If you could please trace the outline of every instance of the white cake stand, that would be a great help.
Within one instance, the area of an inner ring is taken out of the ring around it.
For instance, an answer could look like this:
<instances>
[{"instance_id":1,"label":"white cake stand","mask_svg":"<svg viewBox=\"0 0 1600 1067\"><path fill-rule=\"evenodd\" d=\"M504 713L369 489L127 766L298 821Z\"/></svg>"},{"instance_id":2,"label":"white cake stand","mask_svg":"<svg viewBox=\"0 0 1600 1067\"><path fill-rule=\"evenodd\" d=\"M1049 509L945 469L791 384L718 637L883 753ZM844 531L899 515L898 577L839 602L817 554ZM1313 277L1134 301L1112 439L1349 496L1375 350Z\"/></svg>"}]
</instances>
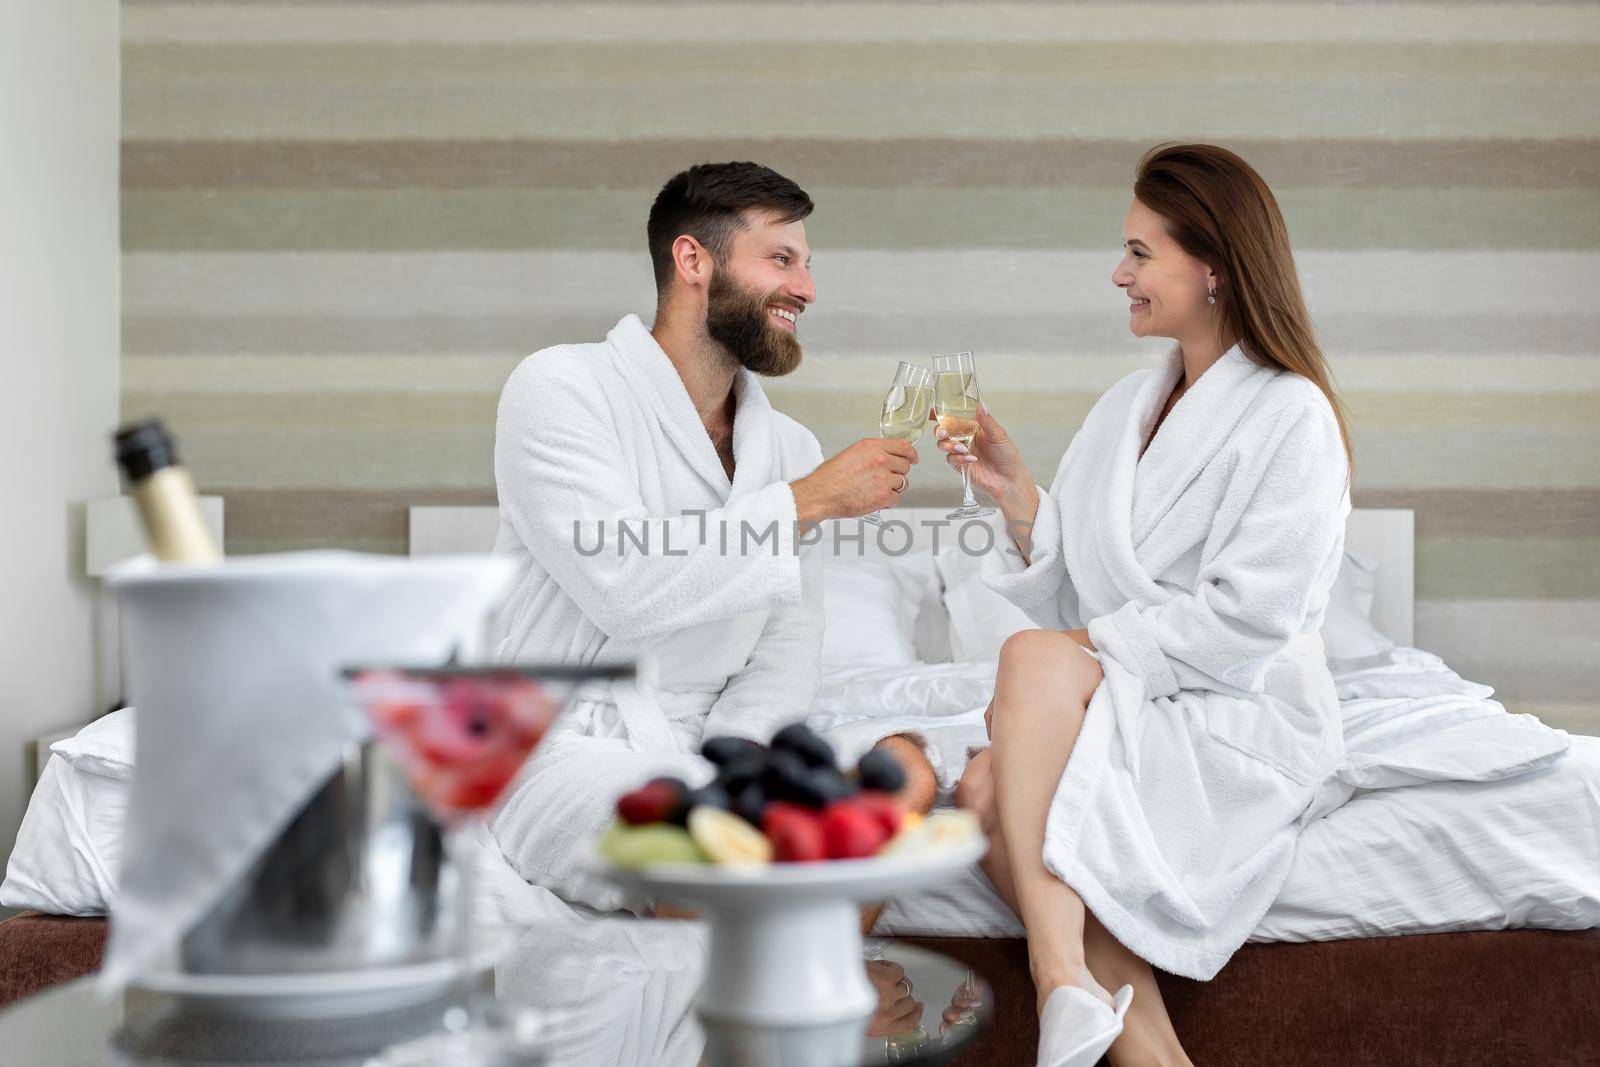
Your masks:
<instances>
[{"instance_id":1,"label":"white cake stand","mask_svg":"<svg viewBox=\"0 0 1600 1067\"><path fill-rule=\"evenodd\" d=\"M708 1031L708 1052L712 1063L750 1062L749 1053L759 1050L761 1062L822 1067L859 1063L865 1024L879 1000L864 972L860 905L910 889L923 889L952 879L987 852L987 841L980 836L926 853L745 868L682 864L660 865L642 871L621 869L596 856L592 862L597 873L640 897L694 906L704 912L711 926L710 960L696 1008Z\"/></svg>"}]
</instances>

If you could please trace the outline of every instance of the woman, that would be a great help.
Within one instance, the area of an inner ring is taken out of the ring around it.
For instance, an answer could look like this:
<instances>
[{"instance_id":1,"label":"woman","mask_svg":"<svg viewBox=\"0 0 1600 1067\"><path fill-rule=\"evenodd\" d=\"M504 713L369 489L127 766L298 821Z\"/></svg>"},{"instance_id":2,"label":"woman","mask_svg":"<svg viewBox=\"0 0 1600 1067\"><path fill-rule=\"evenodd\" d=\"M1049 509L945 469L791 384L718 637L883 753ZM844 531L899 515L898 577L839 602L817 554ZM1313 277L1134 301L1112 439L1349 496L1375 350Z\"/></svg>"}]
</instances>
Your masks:
<instances>
[{"instance_id":1,"label":"woman","mask_svg":"<svg viewBox=\"0 0 1600 1067\"><path fill-rule=\"evenodd\" d=\"M1141 159L1125 229L1125 254L1111 280L1129 293L1131 332L1178 342L1162 367L1129 375L1098 400L1068 448L1049 491L1038 488L1002 427L982 409L978 442L970 452L939 434L939 448L1002 508L1019 552L989 582L1045 628L1017 633L1003 646L989 720L992 744L966 770L957 797L984 820L993 845L983 867L1027 928L1041 1022L1040 1065L1092 1065L1109 1046L1112 1064L1186 1063L1150 967L1209 980L1248 936L1287 878L1301 817L1342 751L1338 706L1318 632L1341 555L1350 471L1347 425L1303 303L1284 222L1269 188L1241 158L1217 146L1160 146Z\"/></svg>"}]
</instances>

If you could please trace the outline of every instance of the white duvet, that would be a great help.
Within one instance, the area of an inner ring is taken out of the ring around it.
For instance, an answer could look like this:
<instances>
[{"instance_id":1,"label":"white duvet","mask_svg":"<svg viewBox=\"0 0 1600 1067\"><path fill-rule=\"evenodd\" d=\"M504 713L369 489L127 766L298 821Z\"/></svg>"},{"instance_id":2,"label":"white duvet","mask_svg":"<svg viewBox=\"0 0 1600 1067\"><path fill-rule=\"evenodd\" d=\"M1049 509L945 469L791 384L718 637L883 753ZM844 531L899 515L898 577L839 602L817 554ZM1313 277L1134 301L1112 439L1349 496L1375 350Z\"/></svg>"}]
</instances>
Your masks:
<instances>
[{"instance_id":1,"label":"white duvet","mask_svg":"<svg viewBox=\"0 0 1600 1067\"><path fill-rule=\"evenodd\" d=\"M1437 657L1421 650L1400 648L1361 664L1346 664L1335 672L1348 753L1302 831L1288 881L1249 939L1253 941L1298 941L1525 926L1578 929L1600 926L1600 739L1549 730L1531 716L1508 715L1487 687L1463 680ZM986 743L981 718L993 677L994 664L941 664L834 673L826 680L817 705L821 721L907 713L942 750L952 785L972 748ZM874 932L881 935L1020 936L1021 927L976 868L961 882L890 902Z\"/></svg>"}]
</instances>

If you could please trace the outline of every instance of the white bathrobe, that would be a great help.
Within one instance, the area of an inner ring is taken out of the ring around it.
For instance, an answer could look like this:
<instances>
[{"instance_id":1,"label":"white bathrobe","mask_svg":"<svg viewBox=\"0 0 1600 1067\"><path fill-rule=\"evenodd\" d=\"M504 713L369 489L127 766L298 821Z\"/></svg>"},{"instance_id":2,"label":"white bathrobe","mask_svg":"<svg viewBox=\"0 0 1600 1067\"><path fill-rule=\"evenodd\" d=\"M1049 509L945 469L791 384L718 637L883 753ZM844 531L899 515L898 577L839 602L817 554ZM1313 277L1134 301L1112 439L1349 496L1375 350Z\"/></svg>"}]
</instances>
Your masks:
<instances>
[{"instance_id":1,"label":"white bathrobe","mask_svg":"<svg viewBox=\"0 0 1600 1067\"><path fill-rule=\"evenodd\" d=\"M519 573L496 624L494 657L501 662L584 662L638 658L650 665L638 685L594 686L583 692L534 760L493 825L502 850L519 874L570 901L608 910L641 905L588 873L584 861L622 793L657 775L676 775L697 786L711 777L712 767L695 753L705 736L738 735L765 743L781 725L804 719L820 683L821 555L798 535L791 482L811 472L822 459L818 441L803 426L771 408L755 374L741 369L735 379L734 476L731 484L677 371L638 317L629 315L598 344L556 346L530 356L514 371L503 390L497 418L495 464L501 519L495 551L515 558ZM889 724L869 736L852 736L849 759L895 729Z\"/></svg>"},{"instance_id":2,"label":"white bathrobe","mask_svg":"<svg viewBox=\"0 0 1600 1067\"><path fill-rule=\"evenodd\" d=\"M998 556L1009 572L984 579L1049 629L1087 628L1105 669L1048 814L1044 859L1117 939L1155 967L1199 980L1213 977L1261 919L1288 875L1302 818L1342 752L1339 708L1318 632L1341 555L1349 499L1347 461L1330 404L1308 379L1253 364L1236 346L1203 374L1174 406L1141 460L1140 449L1183 370L1175 351L1159 369L1133 373L1099 399L1068 448L1049 492L1041 490L1028 567L1014 551Z\"/></svg>"}]
</instances>

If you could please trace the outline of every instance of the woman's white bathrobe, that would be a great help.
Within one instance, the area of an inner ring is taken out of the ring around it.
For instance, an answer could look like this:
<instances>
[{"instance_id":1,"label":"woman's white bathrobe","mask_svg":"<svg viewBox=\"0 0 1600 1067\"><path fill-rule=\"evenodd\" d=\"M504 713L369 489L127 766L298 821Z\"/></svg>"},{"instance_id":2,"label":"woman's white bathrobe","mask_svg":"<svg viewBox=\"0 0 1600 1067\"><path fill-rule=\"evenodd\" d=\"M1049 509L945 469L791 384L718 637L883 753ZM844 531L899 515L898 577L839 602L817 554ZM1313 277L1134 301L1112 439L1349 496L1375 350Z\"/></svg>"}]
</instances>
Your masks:
<instances>
[{"instance_id":1,"label":"woman's white bathrobe","mask_svg":"<svg viewBox=\"0 0 1600 1067\"><path fill-rule=\"evenodd\" d=\"M1028 567L1014 551L1000 556L1009 572L985 578L1046 629L1087 629L1105 669L1048 814L1044 859L1117 939L1152 965L1194 979L1211 979L1241 945L1275 898L1291 867L1301 818L1343 752L1339 708L1318 632L1341 556L1349 500L1347 461L1330 403L1309 379L1255 365L1236 346L1203 374L1172 409L1141 460L1139 452L1183 370L1175 351L1159 369L1133 373L1099 399L1068 448L1049 492L1041 490Z\"/></svg>"},{"instance_id":2,"label":"woman's white bathrobe","mask_svg":"<svg viewBox=\"0 0 1600 1067\"><path fill-rule=\"evenodd\" d=\"M735 380L732 484L674 366L639 319L629 315L601 343L557 346L529 356L514 371L502 392L496 425L495 465L501 520L495 551L515 558L519 572L496 623L494 656L498 661L577 663L638 658L650 665L640 685L595 686L583 692L529 767L492 827L502 851L519 874L569 900L606 910L639 904L587 872L584 859L612 816L617 795L658 775L674 774L696 785L710 778L713 768L696 754L703 736L735 735L765 742L779 726L805 718L819 684L822 628L820 554L798 537L791 481L810 473L823 458L814 435L770 406L755 374L740 369ZM849 736L847 759L895 729Z\"/></svg>"}]
</instances>

